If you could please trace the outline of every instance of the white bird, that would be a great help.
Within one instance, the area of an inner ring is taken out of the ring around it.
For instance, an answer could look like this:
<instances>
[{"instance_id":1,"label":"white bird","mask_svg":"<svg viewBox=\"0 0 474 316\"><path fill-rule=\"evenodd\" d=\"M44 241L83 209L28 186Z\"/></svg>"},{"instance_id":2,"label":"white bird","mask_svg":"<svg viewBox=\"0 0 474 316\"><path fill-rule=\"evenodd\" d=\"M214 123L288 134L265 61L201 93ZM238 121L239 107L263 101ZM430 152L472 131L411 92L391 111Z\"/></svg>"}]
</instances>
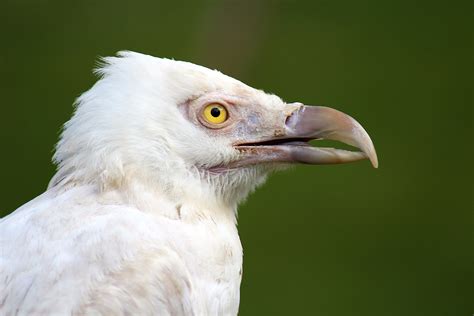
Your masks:
<instances>
[{"instance_id":1,"label":"white bird","mask_svg":"<svg viewBox=\"0 0 474 316\"><path fill-rule=\"evenodd\" d=\"M377 167L377 158L372 142L363 128L351 117L330 108L283 102L279 97L252 88L219 72L189 63L159 58L132 52L120 52L117 57L106 58L97 72L101 77L93 87L78 98L74 115L65 125L54 156L58 169L45 192L0 221L0 315L236 315L239 307L239 290L242 273L242 249L236 226L237 205L252 191L264 182L269 172L296 163L319 164L348 162L368 158ZM362 152L313 147L308 144L309 140L322 138L338 140L359 147Z\"/></svg>"}]
</instances>

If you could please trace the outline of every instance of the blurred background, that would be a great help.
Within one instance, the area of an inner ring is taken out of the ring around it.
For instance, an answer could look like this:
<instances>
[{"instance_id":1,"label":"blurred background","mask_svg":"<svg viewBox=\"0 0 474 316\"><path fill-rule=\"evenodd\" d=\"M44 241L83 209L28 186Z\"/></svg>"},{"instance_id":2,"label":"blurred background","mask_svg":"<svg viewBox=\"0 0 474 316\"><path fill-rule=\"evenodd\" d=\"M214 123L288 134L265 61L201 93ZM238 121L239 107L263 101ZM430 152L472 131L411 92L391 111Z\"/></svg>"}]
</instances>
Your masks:
<instances>
[{"instance_id":1,"label":"blurred background","mask_svg":"<svg viewBox=\"0 0 474 316\"><path fill-rule=\"evenodd\" d=\"M301 166L275 175L239 209L239 229L244 249L244 274L241 292L240 315L471 315L474 311L473 268L473 138L473 6L471 2L389 0L385 1L126 1L90 1L2 0L0 7L0 67L1 71L0 144L0 216L4 216L44 191L55 170L50 160L61 126L71 116L73 100L97 80L91 72L99 56L109 56L123 49L189 61L222 71L250 85L276 94L288 101L329 105L354 116L369 131L378 152L381 167L375 170L366 162L335 166Z\"/></svg>"}]
</instances>

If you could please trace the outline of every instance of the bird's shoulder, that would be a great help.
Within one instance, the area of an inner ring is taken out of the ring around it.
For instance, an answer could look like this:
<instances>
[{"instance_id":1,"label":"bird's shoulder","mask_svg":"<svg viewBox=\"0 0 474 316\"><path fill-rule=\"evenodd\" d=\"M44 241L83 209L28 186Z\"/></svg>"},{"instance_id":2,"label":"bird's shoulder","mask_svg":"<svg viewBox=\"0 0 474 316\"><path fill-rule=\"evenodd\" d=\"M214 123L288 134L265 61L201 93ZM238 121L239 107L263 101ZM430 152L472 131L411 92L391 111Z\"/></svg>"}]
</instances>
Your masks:
<instances>
[{"instance_id":1,"label":"bird's shoulder","mask_svg":"<svg viewBox=\"0 0 474 316\"><path fill-rule=\"evenodd\" d=\"M0 242L4 248L8 246L16 253L22 249L14 249L17 243L27 252L29 246L39 248L42 242L53 243L64 251L69 248L79 250L68 242L74 241L76 245L94 242L99 240L103 243L113 239L113 243L122 242L132 243L135 239L148 238L147 234L159 236L160 231L156 228L162 224L163 219L154 220L152 215L145 213L134 207L116 200L99 199L93 189L86 187L81 187L59 193L47 191L0 220ZM42 251L54 251L56 248L49 248Z\"/></svg>"},{"instance_id":2,"label":"bird's shoulder","mask_svg":"<svg viewBox=\"0 0 474 316\"><path fill-rule=\"evenodd\" d=\"M185 296L187 290L186 271L183 264L173 248L167 244L164 219L157 220L133 207L118 203L96 199L90 188L77 188L60 194L49 191L21 207L10 215L0 220L0 293L0 313L9 313L21 308L22 313L85 311L114 311L113 308L120 309L124 306L132 308L133 304L116 304L106 303L112 296L120 300L120 296L107 294L129 292L122 297L141 297L153 308L160 304L160 300L167 291L177 291ZM174 294L178 301L167 303L171 305L186 301ZM172 278L169 273L162 273L167 269L174 272ZM150 283L142 279L152 278ZM155 300L146 300L153 296ZM165 311L165 305L159 309ZM141 294L132 295L134 291ZM175 308L185 308L181 305Z\"/></svg>"}]
</instances>

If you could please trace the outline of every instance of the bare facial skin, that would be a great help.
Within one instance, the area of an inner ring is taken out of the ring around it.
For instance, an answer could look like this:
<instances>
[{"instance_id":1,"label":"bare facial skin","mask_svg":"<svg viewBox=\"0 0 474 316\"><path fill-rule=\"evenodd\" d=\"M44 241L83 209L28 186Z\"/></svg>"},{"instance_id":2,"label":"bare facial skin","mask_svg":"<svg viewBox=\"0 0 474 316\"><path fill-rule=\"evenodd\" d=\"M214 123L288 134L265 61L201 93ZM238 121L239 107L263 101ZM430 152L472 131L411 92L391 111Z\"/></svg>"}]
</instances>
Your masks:
<instances>
[{"instance_id":1,"label":"bare facial skin","mask_svg":"<svg viewBox=\"0 0 474 316\"><path fill-rule=\"evenodd\" d=\"M211 93L190 102L187 107L187 116L194 124L206 128L211 135L224 135L233 140L232 144L235 149L240 152L240 158L225 166L218 166L218 168L232 168L265 163L339 164L366 159L370 160L374 168L378 168L378 161L375 149L369 136L362 126L350 116L329 107L317 106L306 106L299 103L285 104L283 110L277 111L271 115L257 111L262 107L251 107L252 100L240 97L218 93ZM203 108L216 103L227 111L228 118L220 124L214 124L206 120L203 116ZM310 145L309 141L319 139L335 140L359 148L361 151L351 151L332 148L314 147Z\"/></svg>"}]
</instances>

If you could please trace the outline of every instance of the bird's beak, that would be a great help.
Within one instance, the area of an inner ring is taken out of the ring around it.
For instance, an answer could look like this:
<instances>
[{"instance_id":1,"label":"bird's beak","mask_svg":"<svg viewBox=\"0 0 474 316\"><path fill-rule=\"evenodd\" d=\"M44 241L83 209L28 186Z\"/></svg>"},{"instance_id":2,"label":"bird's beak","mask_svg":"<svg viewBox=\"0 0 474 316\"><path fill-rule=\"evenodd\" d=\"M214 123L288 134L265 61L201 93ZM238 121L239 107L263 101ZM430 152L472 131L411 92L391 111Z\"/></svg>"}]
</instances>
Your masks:
<instances>
[{"instance_id":1,"label":"bird's beak","mask_svg":"<svg viewBox=\"0 0 474 316\"><path fill-rule=\"evenodd\" d=\"M345 163L369 158L374 168L378 168L378 161L375 149L369 136L362 126L350 116L329 107L300 105L286 117L279 130L275 128L275 137L263 139L253 142L248 142L236 144L235 148L241 152L242 157L239 161L238 165L249 165L267 162L318 164L334 164ZM357 147L361 151L351 151L331 148L315 147L310 145L309 140L322 139L341 141L346 144Z\"/></svg>"}]
</instances>

